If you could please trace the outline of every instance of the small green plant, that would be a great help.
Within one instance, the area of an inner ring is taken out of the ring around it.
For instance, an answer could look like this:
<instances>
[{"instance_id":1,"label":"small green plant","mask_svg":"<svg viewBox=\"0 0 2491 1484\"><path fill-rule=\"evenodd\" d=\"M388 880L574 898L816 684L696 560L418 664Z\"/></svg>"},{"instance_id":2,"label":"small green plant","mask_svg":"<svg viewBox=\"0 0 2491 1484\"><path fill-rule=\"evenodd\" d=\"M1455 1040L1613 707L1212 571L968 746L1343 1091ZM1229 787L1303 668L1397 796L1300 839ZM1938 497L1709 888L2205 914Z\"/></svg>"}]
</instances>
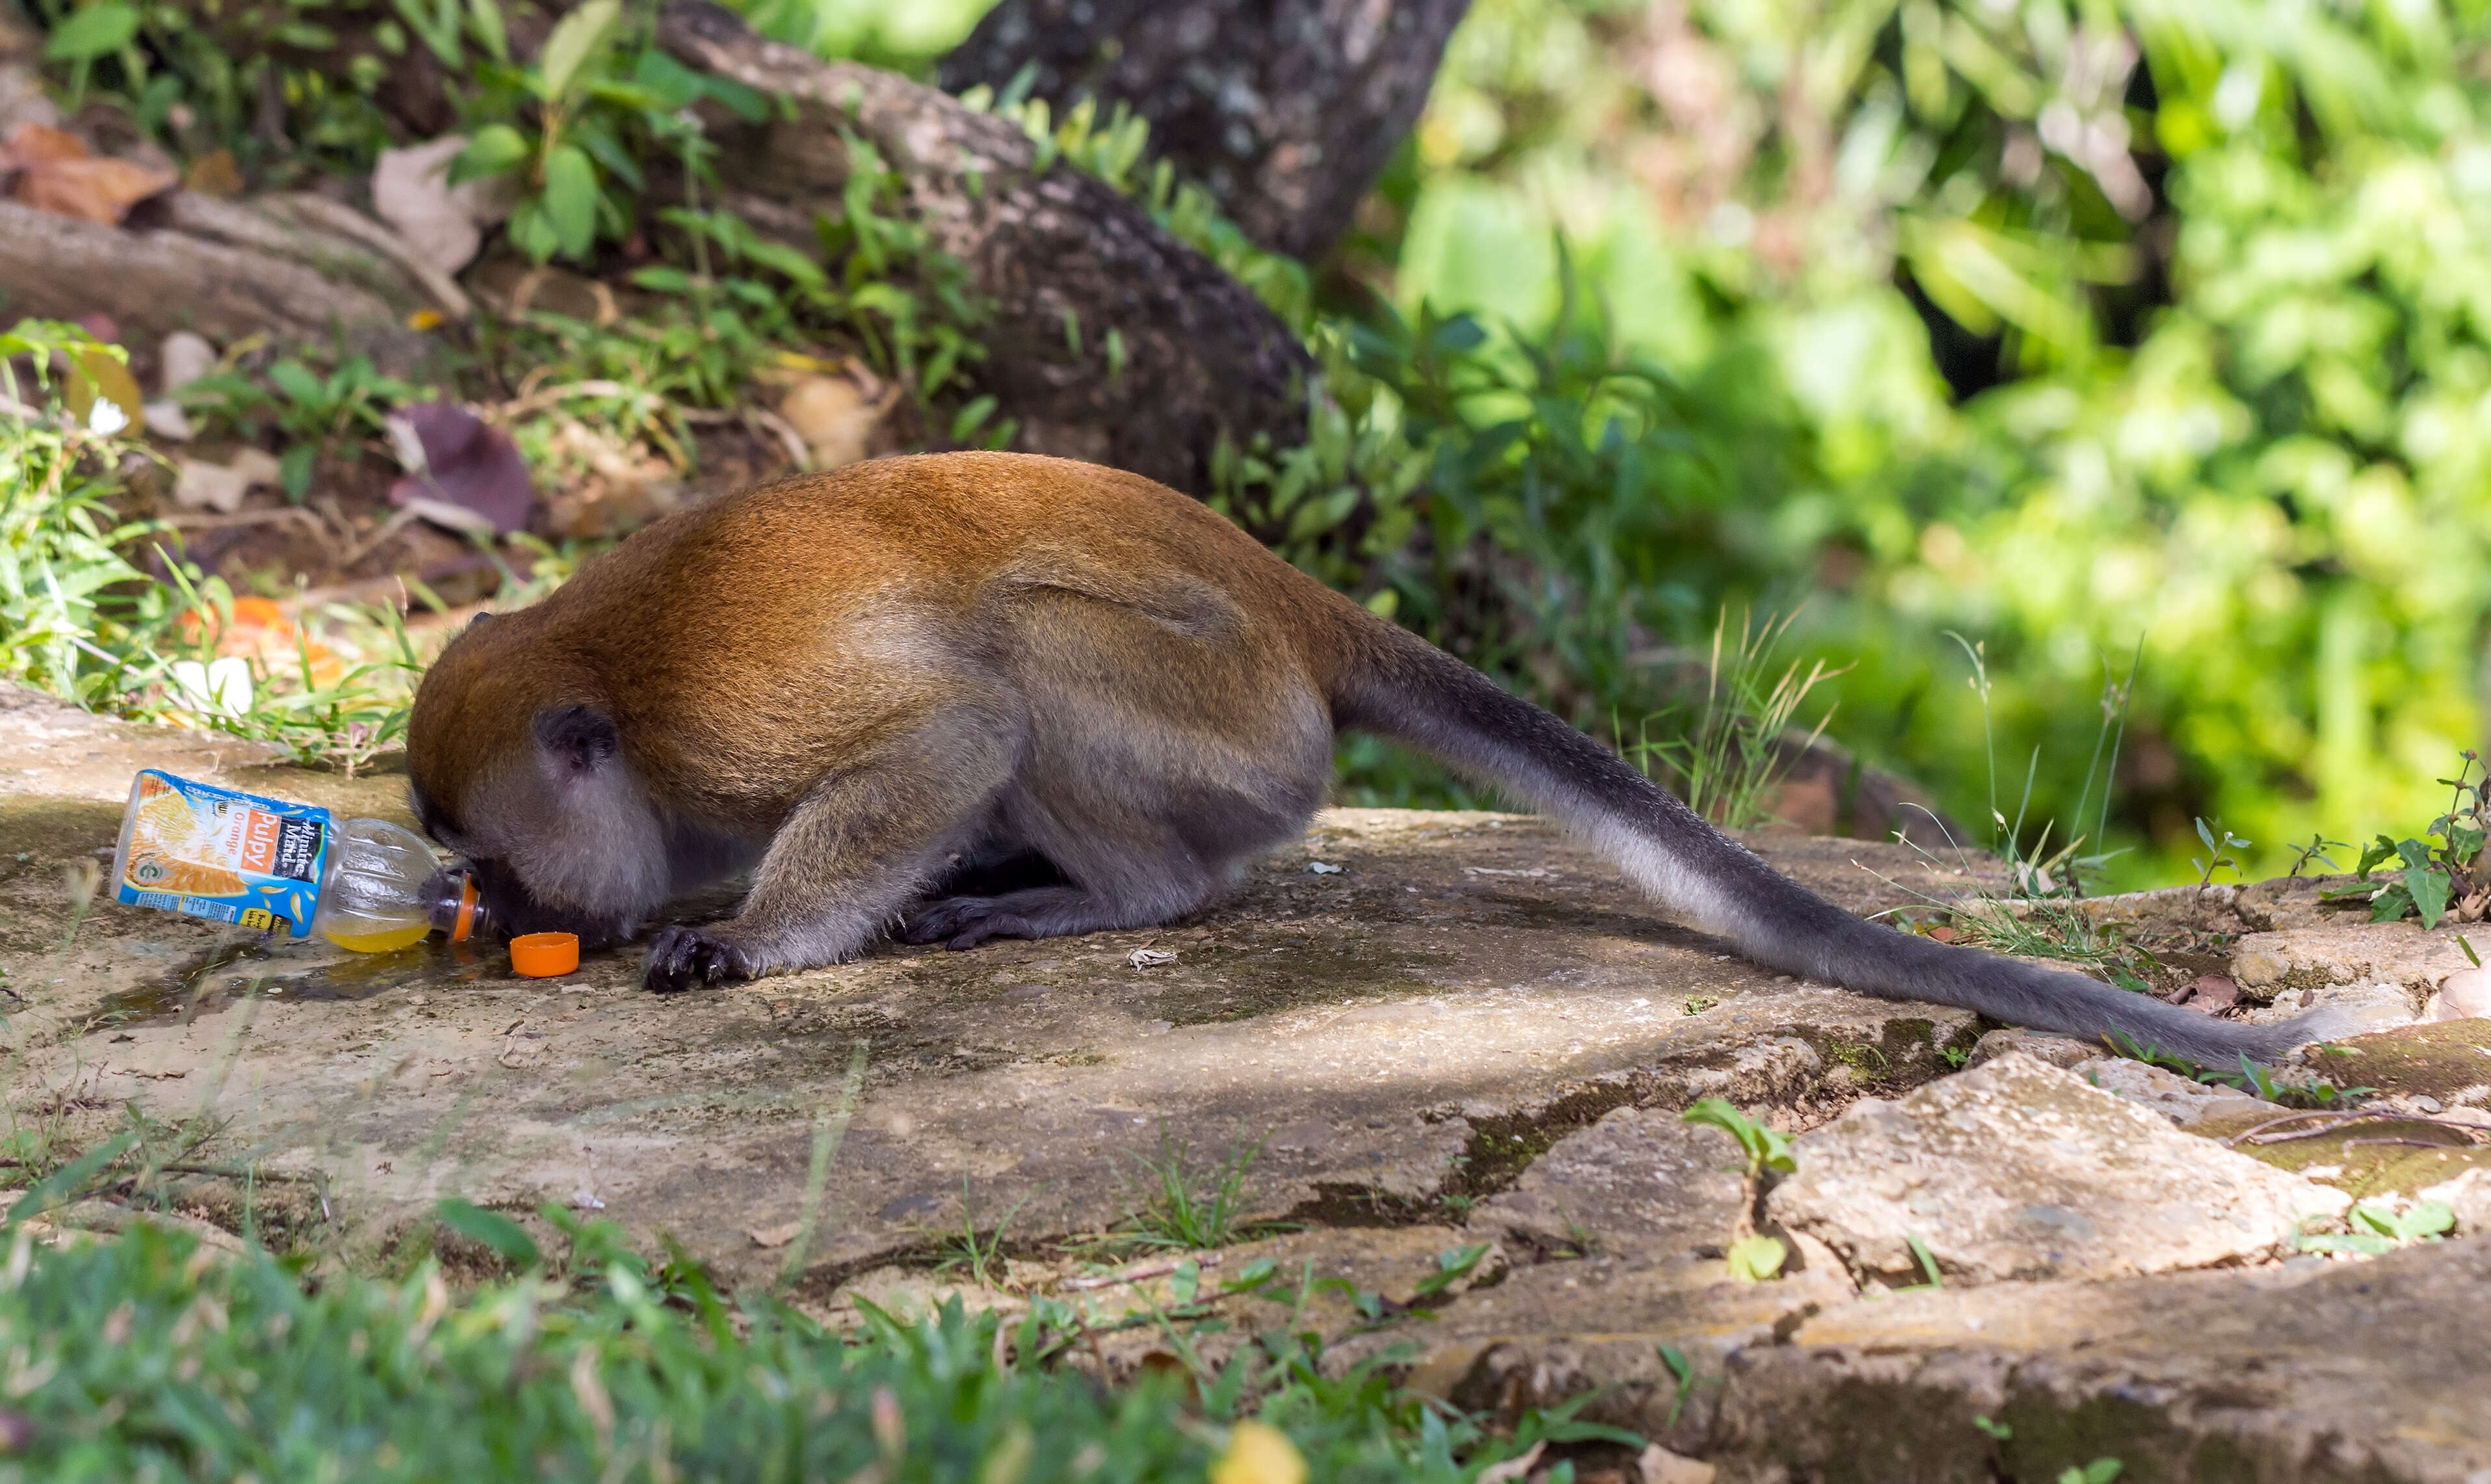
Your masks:
<instances>
[{"instance_id":1,"label":"small green plant","mask_svg":"<svg viewBox=\"0 0 2491 1484\"><path fill-rule=\"evenodd\" d=\"M2120 1476L2124 1469L2123 1462L2113 1457L2100 1457L2084 1466L2070 1466L2058 1475L2056 1484L2109 1484Z\"/></svg>"},{"instance_id":2,"label":"small green plant","mask_svg":"<svg viewBox=\"0 0 2491 1484\"><path fill-rule=\"evenodd\" d=\"M1203 1250L1229 1245L1263 1228L1245 1223L1246 1176L1266 1139L1235 1143L1227 1157L1202 1178L1194 1172L1186 1148L1161 1121L1158 1155L1147 1164L1145 1189L1115 1239L1137 1247Z\"/></svg>"},{"instance_id":3,"label":"small green plant","mask_svg":"<svg viewBox=\"0 0 2491 1484\"><path fill-rule=\"evenodd\" d=\"M1684 1016L1694 1016L1717 1005L1720 1002L1717 996L1694 995L1686 998L1682 1004L1681 1011Z\"/></svg>"},{"instance_id":4,"label":"small green plant","mask_svg":"<svg viewBox=\"0 0 2491 1484\"><path fill-rule=\"evenodd\" d=\"M1765 1171L1786 1174L1796 1172L1796 1162L1789 1136L1754 1121L1726 1099L1714 1097L1699 1100L1681 1113L1683 1122L1717 1128L1729 1134L1738 1144L1745 1157L1745 1176L1751 1182L1759 1179Z\"/></svg>"},{"instance_id":5,"label":"small green plant","mask_svg":"<svg viewBox=\"0 0 2491 1484\"><path fill-rule=\"evenodd\" d=\"M1913 1289L1901 1290L1897 1292L1910 1292L1918 1290L1942 1291L1945 1286L1941 1271L1933 1254L1923 1238L1917 1234L1908 1231L1903 1235L1906 1244L1923 1277L1923 1282Z\"/></svg>"},{"instance_id":6,"label":"small green plant","mask_svg":"<svg viewBox=\"0 0 2491 1484\"><path fill-rule=\"evenodd\" d=\"M1034 1194L1024 1196L1011 1208L989 1232L981 1237L977 1223L967 1176L962 1177L961 1225L956 1233L947 1233L941 1242L935 1270L939 1273L965 1270L971 1281L982 1287L999 1287L1006 1272L1002 1251L1004 1233Z\"/></svg>"},{"instance_id":7,"label":"small green plant","mask_svg":"<svg viewBox=\"0 0 2491 1484\"><path fill-rule=\"evenodd\" d=\"M959 101L972 110L988 111L1020 127L1039 148L1034 167L1042 172L1059 160L1090 174L1136 201L1160 228L1199 250L1246 286L1302 335L1314 325L1312 278L1304 263L1258 247L1221 212L1216 196L1200 184L1179 177L1169 160L1150 160L1150 125L1120 101L1102 118L1097 98L1085 94L1075 99L1057 121L1046 100L1027 97L1027 75L998 94L982 84L963 92ZM1103 345L1111 377L1120 370L1116 349Z\"/></svg>"},{"instance_id":8,"label":"small green plant","mask_svg":"<svg viewBox=\"0 0 2491 1484\"><path fill-rule=\"evenodd\" d=\"M1731 1276L1738 1281L1755 1283L1770 1281L1776 1276L1787 1258L1787 1249L1780 1239L1769 1235L1752 1233L1729 1242L1723 1252Z\"/></svg>"},{"instance_id":9,"label":"small green plant","mask_svg":"<svg viewBox=\"0 0 2491 1484\"><path fill-rule=\"evenodd\" d=\"M2353 1207L2345 1218L2346 1231L2339 1233L2302 1233L2296 1236L2294 1244L2296 1251L2381 1256L2413 1243L2441 1240L2456 1224L2453 1210L2447 1203L2422 1200L2400 1211L2390 1205L2366 1201Z\"/></svg>"},{"instance_id":10,"label":"small green plant","mask_svg":"<svg viewBox=\"0 0 2491 1484\"><path fill-rule=\"evenodd\" d=\"M307 496L317 463L337 451L340 442L355 436L376 445L385 434L388 412L428 394L426 391L380 373L367 356L349 356L325 374L294 356L276 360L264 372L267 385L244 371L228 367L190 384L179 395L183 404L227 422L248 441L259 438L263 424L273 428L284 450L279 457L280 482L288 500L299 505Z\"/></svg>"},{"instance_id":11,"label":"small green plant","mask_svg":"<svg viewBox=\"0 0 2491 1484\"><path fill-rule=\"evenodd\" d=\"M1727 1244L1723 1254L1733 1277L1744 1282L1764 1282L1776 1276L1787 1257L1787 1247L1775 1237L1751 1231L1753 1198L1766 1172L1791 1174L1797 1167L1789 1137L1751 1120L1726 1099L1706 1097L1681 1112L1685 1122L1722 1129L1736 1141L1745 1157L1744 1178L1751 1196L1748 1212L1742 1219L1742 1233Z\"/></svg>"},{"instance_id":12,"label":"small green plant","mask_svg":"<svg viewBox=\"0 0 2491 1484\"><path fill-rule=\"evenodd\" d=\"M1436 1267L1419 1282L1415 1289L1414 1303L1441 1295L1453 1285L1466 1279L1492 1248L1493 1244L1483 1242L1446 1249L1438 1254Z\"/></svg>"},{"instance_id":13,"label":"small green plant","mask_svg":"<svg viewBox=\"0 0 2491 1484\"><path fill-rule=\"evenodd\" d=\"M2115 1030L2103 1038L2118 1055L2168 1070L2206 1085L2228 1087L2256 1098L2289 1108L2323 1110L2374 1094L2377 1090L2366 1087L2341 1088L2317 1077L2303 1083L2279 1082L2270 1069L2242 1055L2237 1070L2206 1068L2183 1058L2163 1051L2154 1043L2141 1043Z\"/></svg>"},{"instance_id":14,"label":"small green plant","mask_svg":"<svg viewBox=\"0 0 2491 1484\"><path fill-rule=\"evenodd\" d=\"M1675 1381L1672 1403L1664 1422L1664 1431L1674 1429L1697 1384L1698 1373L1692 1361L1678 1348L1666 1345L1656 1347L1659 1357Z\"/></svg>"},{"instance_id":15,"label":"small green plant","mask_svg":"<svg viewBox=\"0 0 2491 1484\"><path fill-rule=\"evenodd\" d=\"M2053 850L2050 844L2056 822L2044 822L2029 849L2023 844L2039 757L2037 749L2029 760L2023 794L2012 822L1998 805L1994 748L1990 748L1988 769L1993 848L2009 868L2010 897L1949 901L1904 887L1929 907L1944 913L1955 942L2006 955L2056 959L2081 965L2129 992L2150 992L2151 956L2127 943L2118 931L2101 928L2081 904L2081 880L2112 859L2109 855L2078 855L2087 836L2077 835ZM2078 819L2092 800L2096 772L2102 773L2102 795L2095 830L2106 828L2111 776L2115 771L2138 661L2133 657L2125 680L2113 681L2106 658L2096 739L2078 807ZM1986 668L1985 646L1949 632L1970 662L1969 684L1981 700L1985 747L1990 736L1989 705L1994 685ZM1978 864L1960 844L1952 841L1955 870L1970 876ZM1939 858L1898 830L1897 836L1932 864L1943 865Z\"/></svg>"},{"instance_id":16,"label":"small green plant","mask_svg":"<svg viewBox=\"0 0 2491 1484\"><path fill-rule=\"evenodd\" d=\"M2037 747L2028 761L2027 774L2015 818L2010 822L2000 807L1991 703L1995 686L1986 667L1985 640L1976 642L1950 630L1947 632L1969 661L1968 686L1979 697L1982 714L1989 819L1994 832L1993 849L2007 863L2015 896L2028 904L2081 895L2081 875L2108 862L2110 855L2077 856L2088 835L2075 833L2053 853L2048 843L2056 821L2045 821L2029 850L2024 843L2040 755ZM2092 800L2096 773L2100 774L2102 793L2092 839L2099 840L2106 829L2111 790L2142 650L2142 636L2125 679L2113 682L2106 655L2096 738L2077 807L2077 826L2081 829L2085 808ZM2052 920L2049 928L2073 928L2073 920Z\"/></svg>"},{"instance_id":17,"label":"small green plant","mask_svg":"<svg viewBox=\"0 0 2491 1484\"><path fill-rule=\"evenodd\" d=\"M971 290L965 264L937 248L927 228L899 213L903 183L867 143L848 135L849 174L837 218L819 222L814 253L764 237L733 213L689 202L657 212L657 242L669 260L633 270L631 284L654 297L637 314L606 327L539 310L486 330L495 362L535 366L537 378L563 390L567 414L596 416L623 439L648 438L680 466L689 466L693 448L684 408L728 409L744 400L756 371L775 364L811 366L818 359L789 350L829 336L853 342L875 372L896 383L925 408L958 396L986 351L975 335L988 311ZM954 446L1005 448L1017 436L1016 422L996 417L993 397L972 397L941 416ZM525 426L515 431L524 450L532 444Z\"/></svg>"},{"instance_id":18,"label":"small green plant","mask_svg":"<svg viewBox=\"0 0 2491 1484\"><path fill-rule=\"evenodd\" d=\"M2012 1440L2014 1430L2007 1424L1997 1421L1985 1415L1976 1414L1972 1420L1976 1428L1993 1440L2003 1441Z\"/></svg>"},{"instance_id":19,"label":"small green plant","mask_svg":"<svg viewBox=\"0 0 2491 1484\"><path fill-rule=\"evenodd\" d=\"M2453 791L2448 810L2434 820L2424 837L2395 839L2382 832L2362 852L2356 870L2357 886L2324 892L2330 900L2368 896L2372 921L2393 921L2410 914L2418 916L2425 929L2435 927L2455 903L2462 909L2463 920L2479 919L2487 900L2476 879L2486 837L2486 789L2491 789L2491 769L2476 776L2483 764L2475 749L2465 749L2457 778L2436 780ZM2384 864L2384 882L2372 882L2372 872Z\"/></svg>"},{"instance_id":20,"label":"small green plant","mask_svg":"<svg viewBox=\"0 0 2491 1484\"><path fill-rule=\"evenodd\" d=\"M1960 1071L1968 1062L1971 1056L1970 1048L1949 1044L1938 1048L1938 1057L1951 1070Z\"/></svg>"},{"instance_id":21,"label":"small green plant","mask_svg":"<svg viewBox=\"0 0 2491 1484\"><path fill-rule=\"evenodd\" d=\"M2325 851L2350 848L2350 842L2335 841L2326 838L2322 832L2313 832L2310 843L2304 846L2291 846L2294 856L2293 863L2287 874L2287 878L2299 878L2313 860L2331 872L2341 868Z\"/></svg>"},{"instance_id":22,"label":"small green plant","mask_svg":"<svg viewBox=\"0 0 2491 1484\"><path fill-rule=\"evenodd\" d=\"M2191 864L2199 873L2198 887L2201 893L2210 887L2216 873L2227 869L2237 876L2242 871L2242 862L2233 852L2250 847L2254 842L2235 836L2216 820L2213 825L2201 817L2194 820L2195 830L2207 850L2205 858L2192 858Z\"/></svg>"},{"instance_id":23,"label":"small green plant","mask_svg":"<svg viewBox=\"0 0 2491 1484\"><path fill-rule=\"evenodd\" d=\"M766 120L769 108L761 96L728 79L689 70L653 44L644 18L624 19L620 0L589 0L558 20L533 67L514 67L498 22L471 29L484 55L468 59L479 84L467 104L470 142L450 169L453 183L509 176L520 189L506 229L510 241L534 261L588 258L600 240L623 241L638 226L638 201L647 185L643 160L674 155L694 178L704 169L710 150L691 107L714 100L749 124Z\"/></svg>"}]
</instances>

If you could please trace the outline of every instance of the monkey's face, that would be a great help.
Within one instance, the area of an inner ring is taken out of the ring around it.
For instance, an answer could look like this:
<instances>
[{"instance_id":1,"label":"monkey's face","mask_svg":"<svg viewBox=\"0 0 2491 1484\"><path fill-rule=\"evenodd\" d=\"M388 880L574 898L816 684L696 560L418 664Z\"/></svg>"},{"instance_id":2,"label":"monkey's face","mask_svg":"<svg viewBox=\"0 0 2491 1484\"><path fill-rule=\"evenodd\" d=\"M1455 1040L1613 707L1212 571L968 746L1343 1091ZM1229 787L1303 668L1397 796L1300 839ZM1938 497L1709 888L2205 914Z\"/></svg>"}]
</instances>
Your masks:
<instances>
[{"instance_id":1,"label":"monkey's face","mask_svg":"<svg viewBox=\"0 0 2491 1484\"><path fill-rule=\"evenodd\" d=\"M577 688L537 682L515 649L472 631L449 646L420 687L409 730L410 804L427 834L465 858L493 921L511 934L556 930L577 934L584 946L628 940L670 895L670 874L662 824L634 773L617 726L601 710L572 698ZM491 627L521 626L503 619Z\"/></svg>"}]
</instances>

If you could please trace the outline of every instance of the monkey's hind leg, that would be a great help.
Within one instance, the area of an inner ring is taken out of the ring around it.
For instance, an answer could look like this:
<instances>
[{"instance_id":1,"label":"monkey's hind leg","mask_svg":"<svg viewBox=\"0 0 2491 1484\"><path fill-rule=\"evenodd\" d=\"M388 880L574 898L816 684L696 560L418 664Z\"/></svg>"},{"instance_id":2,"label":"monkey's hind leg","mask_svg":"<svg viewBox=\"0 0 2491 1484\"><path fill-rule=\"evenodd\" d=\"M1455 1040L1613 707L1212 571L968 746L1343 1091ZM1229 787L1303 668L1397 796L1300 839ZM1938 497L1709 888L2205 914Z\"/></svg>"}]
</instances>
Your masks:
<instances>
[{"instance_id":1,"label":"monkey's hind leg","mask_svg":"<svg viewBox=\"0 0 2491 1484\"><path fill-rule=\"evenodd\" d=\"M850 959L897 917L985 818L991 799L1009 778L1017 729L1009 717L982 707L956 707L841 767L794 811L775 835L738 915L727 922L666 928L650 944L644 970L645 987L663 992L811 968Z\"/></svg>"},{"instance_id":2,"label":"monkey's hind leg","mask_svg":"<svg viewBox=\"0 0 2491 1484\"><path fill-rule=\"evenodd\" d=\"M1181 862L1162 862L1170 867L1149 887L1128 883L1125 889L1100 891L1077 884L1037 887L989 896L952 896L930 902L910 917L901 934L909 944L944 943L952 949L967 949L992 938L1035 939L1155 925L1187 916L1209 903L1217 884L1188 858Z\"/></svg>"},{"instance_id":3,"label":"monkey's hind leg","mask_svg":"<svg viewBox=\"0 0 2491 1484\"><path fill-rule=\"evenodd\" d=\"M1050 807L1016 785L1000 796L997 812L1007 836L1024 843L1062 875L1062 883L930 899L912 912L900 936L914 944L941 942L962 950L992 938L1041 938L1157 926L1188 917L1210 906L1228 887L1239 860L1298 833L1312 809L1321 783L1299 788L1282 779L1272 786L1207 799L1199 795L1172 803L1128 781L1115 799L1057 797Z\"/></svg>"}]
</instances>

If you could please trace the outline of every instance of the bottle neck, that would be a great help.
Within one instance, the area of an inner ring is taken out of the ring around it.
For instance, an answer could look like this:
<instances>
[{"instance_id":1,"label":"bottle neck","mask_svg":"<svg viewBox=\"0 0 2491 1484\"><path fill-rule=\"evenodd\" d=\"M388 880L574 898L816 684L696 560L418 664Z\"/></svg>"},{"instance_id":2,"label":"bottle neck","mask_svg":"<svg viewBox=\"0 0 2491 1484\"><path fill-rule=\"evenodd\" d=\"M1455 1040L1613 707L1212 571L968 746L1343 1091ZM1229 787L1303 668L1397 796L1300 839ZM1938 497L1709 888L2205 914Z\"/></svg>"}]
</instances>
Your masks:
<instances>
[{"instance_id":1,"label":"bottle neck","mask_svg":"<svg viewBox=\"0 0 2491 1484\"><path fill-rule=\"evenodd\" d=\"M426 888L431 927L454 943L489 937L494 929L490 913L482 901L473 875L462 868L438 872Z\"/></svg>"}]
</instances>

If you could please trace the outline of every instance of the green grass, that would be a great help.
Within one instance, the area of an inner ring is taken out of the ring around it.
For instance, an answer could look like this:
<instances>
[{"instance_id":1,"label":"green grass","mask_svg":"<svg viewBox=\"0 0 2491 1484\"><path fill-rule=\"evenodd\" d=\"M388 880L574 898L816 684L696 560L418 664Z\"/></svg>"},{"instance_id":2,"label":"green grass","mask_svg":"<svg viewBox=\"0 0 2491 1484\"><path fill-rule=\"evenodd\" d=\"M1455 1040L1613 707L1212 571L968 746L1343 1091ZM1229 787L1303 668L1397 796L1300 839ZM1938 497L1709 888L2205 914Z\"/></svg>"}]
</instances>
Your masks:
<instances>
[{"instance_id":1,"label":"green grass","mask_svg":"<svg viewBox=\"0 0 2491 1484\"><path fill-rule=\"evenodd\" d=\"M1731 829L1750 829L1772 822L1775 793L1796 755L1783 744L1810 692L1844 673L1818 660L1805 670L1793 658L1775 676L1773 664L1797 612L1758 620L1746 613L1734 636L1728 628L1726 606L1718 612L1705 667L1702 702L1685 704L1645 718L1632 744L1625 743L1621 730L1621 750L1647 773L1674 789L1696 813ZM1815 744L1832 714L1829 706L1796 750ZM1651 734L1656 721L1666 735L1656 742Z\"/></svg>"},{"instance_id":2,"label":"green grass","mask_svg":"<svg viewBox=\"0 0 2491 1484\"><path fill-rule=\"evenodd\" d=\"M991 1229L981 1232L970 1197L968 1178L964 1176L962 1183L962 1213L958 1230L942 1233L937 1244L937 1273L959 1272L982 1287L1000 1287L1009 1275L1002 1250L1005 1232L1031 1197L1025 1196L1013 1205Z\"/></svg>"},{"instance_id":3,"label":"green grass","mask_svg":"<svg viewBox=\"0 0 2491 1484\"><path fill-rule=\"evenodd\" d=\"M949 1307L910 1322L866 1309L862 1330L844 1337L764 1294L723 1297L682 1258L655 1266L632 1257L612 1226L563 1219L568 1251L462 1293L430 1257L396 1282L280 1260L255 1248L234 1257L142 1222L113 1241L78 1237L53 1248L16 1225L0 1278L0 1481L393 1479L974 1480L986 1484L1201 1477L1246 1418L1278 1428L1320 1479L1462 1480L1539 1440L1610 1436L1553 1414L1530 1413L1510 1437L1492 1437L1460 1412L1395 1389L1374 1360L1327 1377L1316 1337L1298 1332L1312 1281L1272 1285L1274 1327L1212 1367L1172 1325L1168 1337L1190 1373L1103 1387L1059 1361L1086 1352L1070 1309L1040 1299L1018 1321Z\"/></svg>"},{"instance_id":4,"label":"green grass","mask_svg":"<svg viewBox=\"0 0 2491 1484\"><path fill-rule=\"evenodd\" d=\"M1158 1153L1143 1165L1132 1208L1123 1228L1108 1238L1113 1244L1131 1247L1201 1250L1224 1246L1276 1230L1270 1225L1245 1222L1246 1175L1266 1140L1238 1141L1225 1157L1207 1171L1198 1171L1186 1145L1176 1140L1162 1123Z\"/></svg>"}]
</instances>

